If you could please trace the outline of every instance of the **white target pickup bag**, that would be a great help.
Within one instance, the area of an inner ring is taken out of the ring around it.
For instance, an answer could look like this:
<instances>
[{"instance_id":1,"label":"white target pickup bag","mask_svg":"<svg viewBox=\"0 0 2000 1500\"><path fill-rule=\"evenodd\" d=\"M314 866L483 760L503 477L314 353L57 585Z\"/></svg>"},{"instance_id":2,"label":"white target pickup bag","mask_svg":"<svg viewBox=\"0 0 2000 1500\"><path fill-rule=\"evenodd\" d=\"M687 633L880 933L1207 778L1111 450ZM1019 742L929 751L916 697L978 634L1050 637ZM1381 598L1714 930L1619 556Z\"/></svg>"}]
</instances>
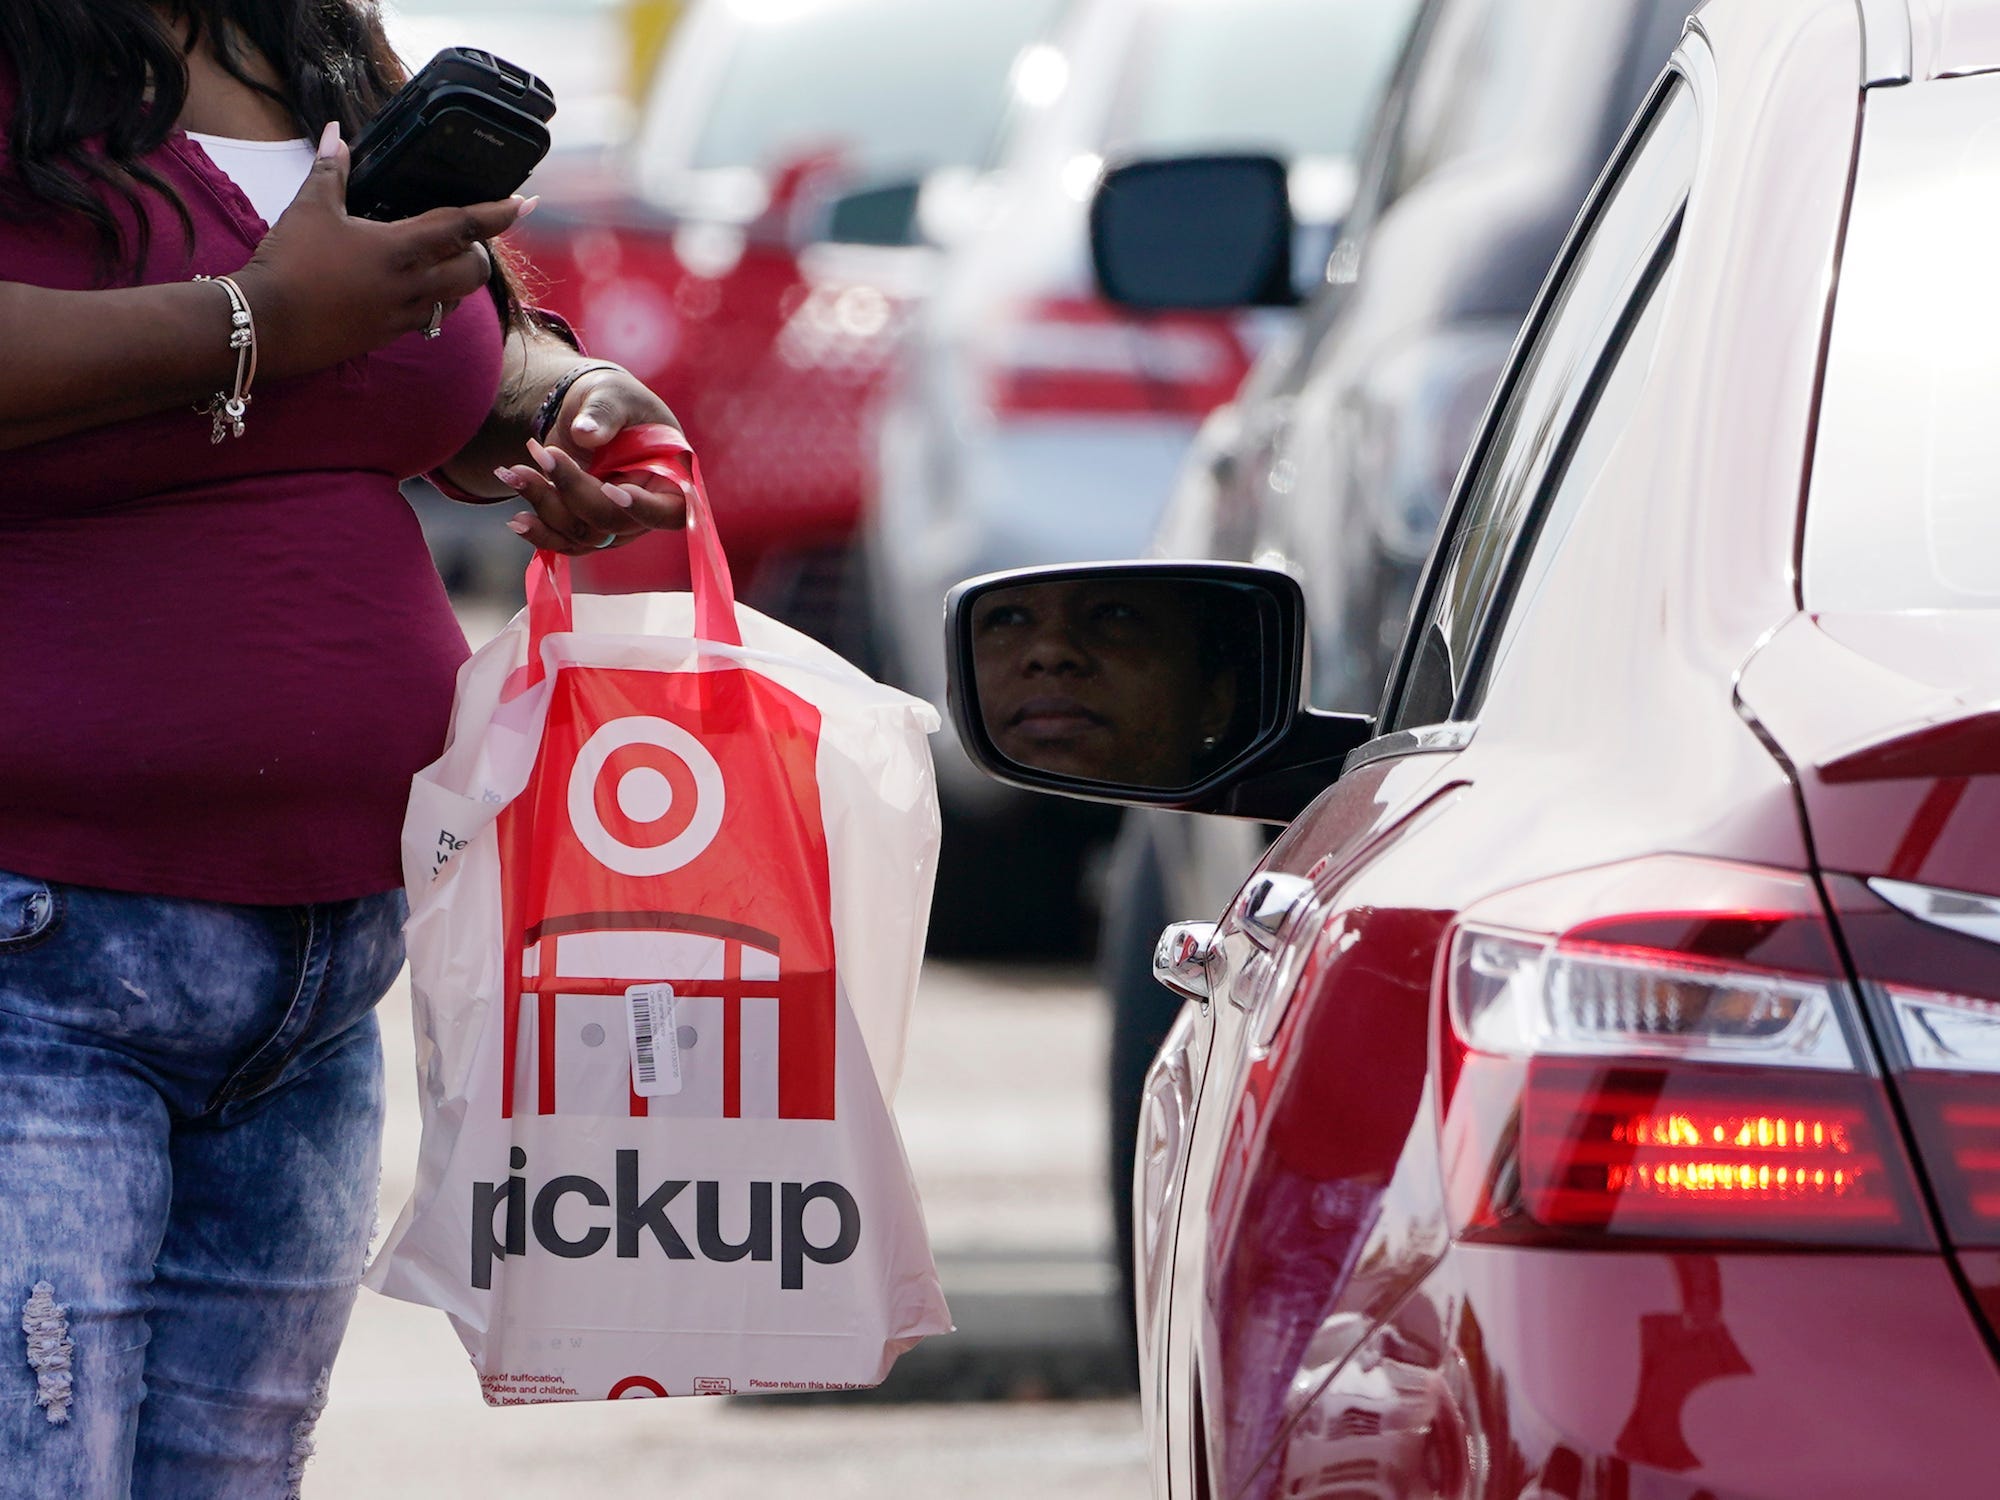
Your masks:
<instances>
[{"instance_id":1,"label":"white target pickup bag","mask_svg":"<svg viewBox=\"0 0 2000 1500\"><path fill-rule=\"evenodd\" d=\"M926 735L938 727L931 706L880 685L801 634L737 606L690 449L671 428L623 434L597 472L666 476L687 495L693 595L569 596L567 560L541 553L531 567L528 607L461 669L448 750L415 779L403 844L423 1135L416 1189L366 1278L376 1290L449 1313L492 1404L841 1388L879 1383L901 1351L951 1327L890 1103L900 1068L934 876L939 824Z\"/></svg>"}]
</instances>

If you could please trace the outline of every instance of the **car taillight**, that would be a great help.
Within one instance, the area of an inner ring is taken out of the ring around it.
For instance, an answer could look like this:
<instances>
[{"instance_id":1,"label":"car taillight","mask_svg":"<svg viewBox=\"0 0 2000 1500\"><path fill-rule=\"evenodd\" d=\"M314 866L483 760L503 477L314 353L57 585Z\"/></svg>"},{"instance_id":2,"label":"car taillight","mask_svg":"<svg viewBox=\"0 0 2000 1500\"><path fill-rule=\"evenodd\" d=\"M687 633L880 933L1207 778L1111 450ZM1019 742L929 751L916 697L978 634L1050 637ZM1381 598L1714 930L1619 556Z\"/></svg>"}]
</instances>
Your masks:
<instances>
[{"instance_id":1,"label":"car taillight","mask_svg":"<svg viewBox=\"0 0 2000 1500\"><path fill-rule=\"evenodd\" d=\"M1248 358L1227 314L1129 314L1093 298L1050 298L1011 306L990 326L980 349L989 406L1000 415L1201 415L1230 398L1248 367Z\"/></svg>"},{"instance_id":2,"label":"car taillight","mask_svg":"<svg viewBox=\"0 0 2000 1500\"><path fill-rule=\"evenodd\" d=\"M1931 1240L1884 1088L1871 1068L1853 997L1812 882L1798 874L1669 855L1601 868L1517 889L1467 912L1456 927L1439 980L1443 1147L1454 1225L1465 1237L1551 1243L1653 1239L1920 1248Z\"/></svg>"},{"instance_id":3,"label":"car taillight","mask_svg":"<svg viewBox=\"0 0 2000 1500\"><path fill-rule=\"evenodd\" d=\"M1838 876L1828 883L1868 1001L1887 1040L1891 1083L1905 1106L1922 1166L1930 1179L1949 1240L1959 1249L2000 1249L2000 945L2000 900L1885 880L1866 883Z\"/></svg>"}]
</instances>

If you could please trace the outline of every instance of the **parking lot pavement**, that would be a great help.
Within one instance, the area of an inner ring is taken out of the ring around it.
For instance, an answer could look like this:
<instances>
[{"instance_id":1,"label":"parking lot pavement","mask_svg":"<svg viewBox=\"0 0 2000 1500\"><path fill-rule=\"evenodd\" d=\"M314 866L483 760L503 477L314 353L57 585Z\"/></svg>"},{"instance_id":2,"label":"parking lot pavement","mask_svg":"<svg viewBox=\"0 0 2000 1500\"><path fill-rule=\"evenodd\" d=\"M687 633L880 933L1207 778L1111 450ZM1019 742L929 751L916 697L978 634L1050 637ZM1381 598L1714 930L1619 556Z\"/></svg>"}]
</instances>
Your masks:
<instances>
[{"instance_id":1,"label":"parking lot pavement","mask_svg":"<svg viewBox=\"0 0 2000 1500\"><path fill-rule=\"evenodd\" d=\"M587 1489L604 1500L672 1495L681 1500L787 1497L987 1500L1037 1490L1075 1500L1140 1500L1146 1490L1137 1412L1130 1399L962 1401L965 1396L1079 1389L1076 1373L1115 1360L1102 1160L1105 1011L1083 972L934 964L927 967L897 1111L960 1332L921 1347L899 1365L902 1401L855 1404L714 1400L600 1403L494 1410L484 1407L464 1355L441 1314L363 1293L334 1380L305 1494L312 1500L555 1497ZM406 991L400 984L384 1006L391 1116L385 1152L384 1223L391 1222L410 1190L418 1133Z\"/></svg>"}]
</instances>

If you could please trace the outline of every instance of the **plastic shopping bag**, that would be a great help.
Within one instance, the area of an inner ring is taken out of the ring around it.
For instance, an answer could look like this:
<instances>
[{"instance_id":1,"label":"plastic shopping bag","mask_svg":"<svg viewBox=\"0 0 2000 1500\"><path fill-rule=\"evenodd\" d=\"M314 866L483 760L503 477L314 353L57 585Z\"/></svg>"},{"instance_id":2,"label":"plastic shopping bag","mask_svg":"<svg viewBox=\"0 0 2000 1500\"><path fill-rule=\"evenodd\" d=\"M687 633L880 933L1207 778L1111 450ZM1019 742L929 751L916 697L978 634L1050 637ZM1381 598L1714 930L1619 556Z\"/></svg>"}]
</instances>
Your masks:
<instances>
[{"instance_id":1,"label":"plastic shopping bag","mask_svg":"<svg viewBox=\"0 0 2000 1500\"><path fill-rule=\"evenodd\" d=\"M875 1384L915 1341L950 1327L891 1107L914 992L936 859L938 820L926 735L938 726L930 706L882 686L799 633L737 606L689 448L671 428L623 434L597 471L665 475L688 496L692 595L569 596L566 559L540 553L530 571L529 606L461 670L448 750L416 778L403 837L423 1135L416 1188L367 1278L378 1291L448 1312L493 1403L835 1388Z\"/></svg>"}]
</instances>

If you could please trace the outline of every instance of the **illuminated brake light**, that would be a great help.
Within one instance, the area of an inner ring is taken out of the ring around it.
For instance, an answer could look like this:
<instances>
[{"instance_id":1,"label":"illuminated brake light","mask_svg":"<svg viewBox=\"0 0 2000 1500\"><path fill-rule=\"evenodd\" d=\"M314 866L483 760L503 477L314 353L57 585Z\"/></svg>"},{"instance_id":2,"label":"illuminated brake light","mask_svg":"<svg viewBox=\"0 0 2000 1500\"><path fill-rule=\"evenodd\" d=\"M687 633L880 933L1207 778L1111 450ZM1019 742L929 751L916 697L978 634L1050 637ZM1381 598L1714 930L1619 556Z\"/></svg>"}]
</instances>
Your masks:
<instances>
[{"instance_id":1,"label":"illuminated brake light","mask_svg":"<svg viewBox=\"0 0 2000 1500\"><path fill-rule=\"evenodd\" d=\"M1805 1224L1820 1239L1872 1241L1876 1232L1901 1227L1913 1207L1883 1155L1894 1136L1874 1082L1857 1076L1743 1078L1725 1070L1601 1064L1567 1059L1531 1061L1521 1118L1520 1205L1534 1221L1544 1226L1641 1235L1774 1238Z\"/></svg>"},{"instance_id":2,"label":"illuminated brake light","mask_svg":"<svg viewBox=\"0 0 2000 1500\"><path fill-rule=\"evenodd\" d=\"M1455 931L1441 979L1442 1148L1454 1226L1467 1237L1543 1243L1599 1243L1629 1238L1919 1248L1931 1241L1882 1082L1867 1068L1853 997L1812 884L1804 876L1675 856L1609 867L1512 891L1466 914ZM2000 1111L1992 1131L1995 1203L2000 1206Z\"/></svg>"}]
</instances>

